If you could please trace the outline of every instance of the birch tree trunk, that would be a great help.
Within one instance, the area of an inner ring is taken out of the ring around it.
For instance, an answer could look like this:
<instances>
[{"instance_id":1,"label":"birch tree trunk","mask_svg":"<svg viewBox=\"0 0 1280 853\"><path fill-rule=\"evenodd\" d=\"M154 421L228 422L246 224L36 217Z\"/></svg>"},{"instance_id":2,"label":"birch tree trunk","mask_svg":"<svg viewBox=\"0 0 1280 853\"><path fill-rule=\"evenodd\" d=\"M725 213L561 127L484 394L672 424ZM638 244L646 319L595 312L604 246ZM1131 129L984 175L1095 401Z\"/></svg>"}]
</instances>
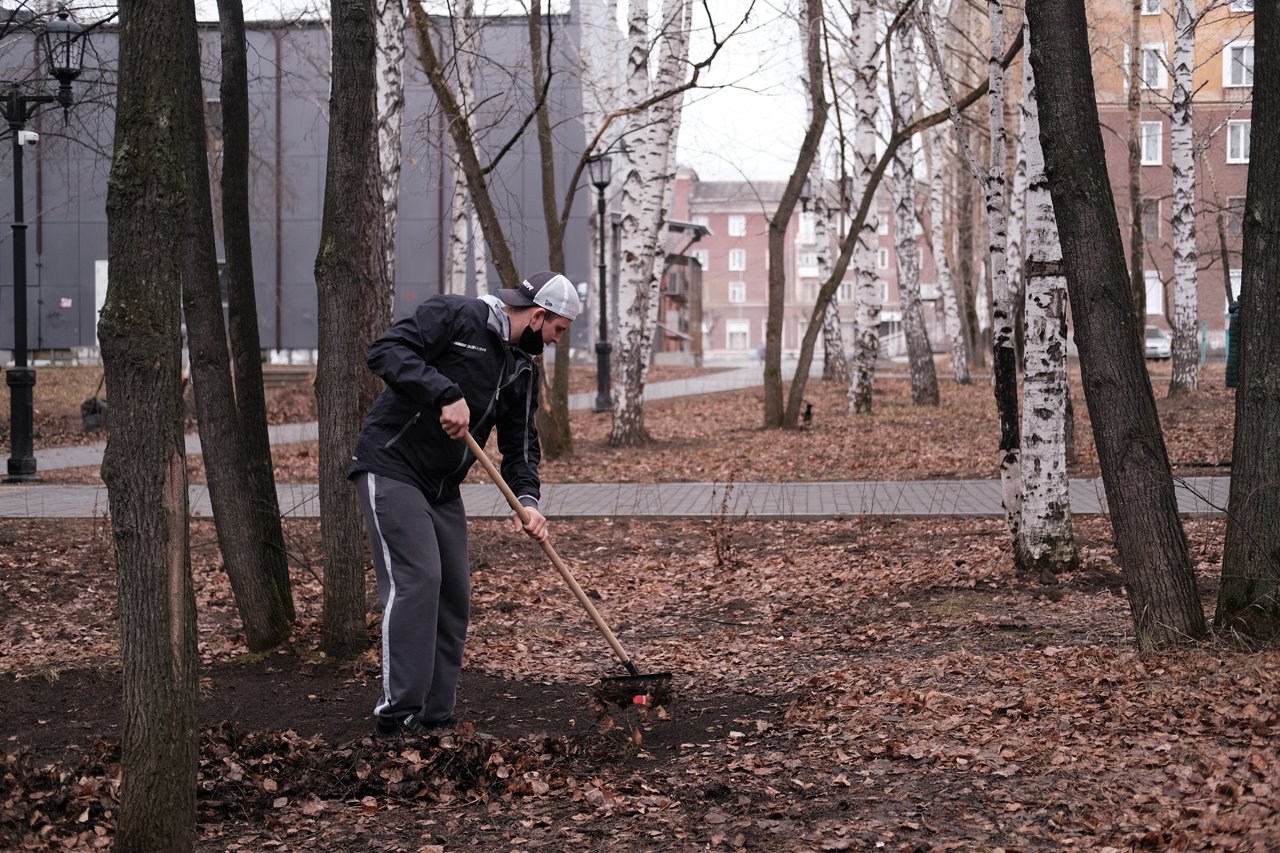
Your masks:
<instances>
[{"instance_id":1,"label":"birch tree trunk","mask_svg":"<svg viewBox=\"0 0 1280 853\"><path fill-rule=\"evenodd\" d=\"M810 186L818 188L815 204L815 240L817 248L817 277L819 282L824 282L830 277L832 268L831 247L831 219L835 210L822 179L820 161L816 158L810 170ZM833 297L824 315L823 328L824 354L823 381L836 381L846 385L849 381L849 368L844 349L840 315L837 300Z\"/></svg>"},{"instance_id":2,"label":"birch tree trunk","mask_svg":"<svg viewBox=\"0 0 1280 853\"><path fill-rule=\"evenodd\" d=\"M191 94L200 84L194 8L191 4L122 0L114 154L107 191L109 283L98 329L113 414L101 471L107 487L118 588L118 614L123 678L119 813L113 848L122 853L193 850L196 824L196 777L199 753L197 623L189 552L187 475L182 427L180 296L184 272L190 201L208 203L208 190L200 197L188 169L197 158L200 173L208 175L202 149L192 159L189 142L203 127L191 128Z\"/></svg>"},{"instance_id":3,"label":"birch tree trunk","mask_svg":"<svg viewBox=\"0 0 1280 853\"><path fill-rule=\"evenodd\" d=\"M991 274L993 330L993 372L994 388L1000 423L999 467L1007 526L1014 541L1018 541L1021 510L1020 444L1014 318L1015 309L1007 275L1007 240L1005 216L1005 162L1007 147L1004 108L1004 73L999 61L1004 42L1004 14L1002 0L989 0L990 42L989 81L989 119L990 159L985 188Z\"/></svg>"},{"instance_id":4,"label":"birch tree trunk","mask_svg":"<svg viewBox=\"0 0 1280 853\"><path fill-rule=\"evenodd\" d=\"M677 95L663 100L631 117L632 150L624 165L621 198L621 284L618 297L619 321L615 392L609 440L611 446L634 446L648 441L643 418L643 390L657 317L663 239L674 174L674 149L684 95ZM649 32L646 0L631 0L629 15L627 101L638 104L652 91L669 91L678 85L686 73L691 0L663 0L661 22L656 41ZM651 83L649 72L651 49L656 43L660 51L656 75Z\"/></svg>"},{"instance_id":5,"label":"birch tree trunk","mask_svg":"<svg viewBox=\"0 0 1280 853\"><path fill-rule=\"evenodd\" d=\"M1066 429L1069 416L1065 324L1066 283L1060 244L1045 172L1029 47L1024 47L1022 111L1022 146L1026 160L1027 257L1025 283L1025 331L1023 366L1025 400L1021 428L1023 438L1020 469L1022 473L1021 523L1014 547L1015 567L1024 572L1056 573L1074 568L1079 561L1072 534L1066 449ZM1030 35L1024 20L1024 45L1030 46Z\"/></svg>"},{"instance_id":6,"label":"birch tree trunk","mask_svg":"<svg viewBox=\"0 0 1280 853\"><path fill-rule=\"evenodd\" d=\"M1192 394L1198 388L1198 366L1197 256L1195 226L1195 172L1192 121L1192 93L1196 26L1193 0L1176 0L1172 106L1170 130L1173 190L1172 230L1174 287L1173 316L1172 371L1169 388L1169 396Z\"/></svg>"},{"instance_id":7,"label":"birch tree trunk","mask_svg":"<svg viewBox=\"0 0 1280 853\"><path fill-rule=\"evenodd\" d=\"M1145 275L1145 241L1142 204L1141 125L1142 102L1141 69L1142 51L1136 47L1141 45L1142 0L1132 0L1130 27L1129 60L1127 69L1128 161L1130 217L1129 246L1130 290L1134 301L1135 315L1138 330L1144 330L1146 310Z\"/></svg>"},{"instance_id":8,"label":"birch tree trunk","mask_svg":"<svg viewBox=\"0 0 1280 853\"><path fill-rule=\"evenodd\" d=\"M446 148L452 167L449 210L450 224L447 242L446 265L447 292L465 296L473 286L477 296L488 292L487 284L480 274L484 252L484 243L478 221L470 201L466 176L452 140L448 138ZM451 19L461 50L454 55L453 62L457 77L458 104L473 135L474 131L472 116L475 101L474 74L477 52L475 44L477 25L474 9L474 0L464 0L462 7Z\"/></svg>"},{"instance_id":9,"label":"birch tree trunk","mask_svg":"<svg viewBox=\"0 0 1280 853\"><path fill-rule=\"evenodd\" d=\"M914 174L914 145L909 142L899 147L894 157L892 186L899 295L904 334L907 344L913 403L917 405L939 405L939 396L935 366L922 306L919 276L920 268L919 245L917 240L916 185ZM895 49L893 57L897 112L902 125L909 124L916 111L918 100L915 25L905 19L895 36Z\"/></svg>"},{"instance_id":10,"label":"birch tree trunk","mask_svg":"<svg viewBox=\"0 0 1280 853\"><path fill-rule=\"evenodd\" d=\"M930 243L938 279L938 286L943 302L945 329L951 344L953 373L958 384L969 384L968 347L961 319L961 308L950 266L944 224L944 169L950 158L940 125L927 132L925 149L926 169L930 182ZM930 104L937 105L945 102L942 84L943 68L936 68L930 79Z\"/></svg>"},{"instance_id":11,"label":"birch tree trunk","mask_svg":"<svg viewBox=\"0 0 1280 853\"><path fill-rule=\"evenodd\" d=\"M402 153L401 134L405 101L404 90L404 68L406 53L405 29L407 22L407 0L377 0L376 34L377 42L377 111L378 151L384 215L384 248L385 280L394 287L398 204Z\"/></svg>"},{"instance_id":12,"label":"birch tree trunk","mask_svg":"<svg viewBox=\"0 0 1280 853\"><path fill-rule=\"evenodd\" d=\"M1185 644L1203 638L1207 631L1150 383L1136 336L1135 323L1128 297L1129 280L1105 159L1095 99L1084 0L1029 0L1026 8L1032 30L1031 59L1036 79L1042 143L1061 241L1084 386L1120 562L1123 567L1138 648L1144 651Z\"/></svg>"},{"instance_id":13,"label":"birch tree trunk","mask_svg":"<svg viewBox=\"0 0 1280 853\"><path fill-rule=\"evenodd\" d=\"M879 320L883 299L875 263L879 215L873 203L858 235L852 256L855 286L855 334L848 392L848 409L850 413L871 414L874 376L879 349ZM876 161L876 124L878 117L877 81L879 69L875 19L877 14L875 0L855 5L852 12L850 54L853 66L852 87L855 111L855 125L853 158L855 196L862 194L872 184Z\"/></svg>"}]
</instances>

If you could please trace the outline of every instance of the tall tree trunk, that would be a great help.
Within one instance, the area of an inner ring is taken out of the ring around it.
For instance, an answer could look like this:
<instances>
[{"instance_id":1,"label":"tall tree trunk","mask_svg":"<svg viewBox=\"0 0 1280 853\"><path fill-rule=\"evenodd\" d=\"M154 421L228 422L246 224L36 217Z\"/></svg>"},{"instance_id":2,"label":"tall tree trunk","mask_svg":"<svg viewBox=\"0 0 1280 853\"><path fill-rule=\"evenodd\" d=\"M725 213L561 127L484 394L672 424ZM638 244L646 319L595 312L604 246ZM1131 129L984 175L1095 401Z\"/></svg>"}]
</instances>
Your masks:
<instances>
[{"instance_id":1,"label":"tall tree trunk","mask_svg":"<svg viewBox=\"0 0 1280 853\"><path fill-rule=\"evenodd\" d=\"M850 413L870 414L872 410L874 376L879 349L879 320L883 299L876 269L876 249L878 245L878 213L872 205L859 231L853 238L856 242L852 255L855 285L855 335L848 393L848 409ZM873 184L876 165L876 125L878 114L877 80L879 69L876 35L876 6L874 0L856 6L852 9L850 56L853 67L853 96L855 103L855 124L853 157L855 197L866 192Z\"/></svg>"},{"instance_id":2,"label":"tall tree trunk","mask_svg":"<svg viewBox=\"0 0 1280 853\"><path fill-rule=\"evenodd\" d=\"M182 129L192 135L182 153L199 159L187 164L192 200L187 208L182 297L201 445L220 552L229 578L250 650L272 649L290 634L289 611L276 586L277 577L264 565L262 531L245 483L249 478L249 461L236 401L217 265L207 165L206 139L203 124L203 95L198 77L182 81L186 122Z\"/></svg>"},{"instance_id":3,"label":"tall tree trunk","mask_svg":"<svg viewBox=\"0 0 1280 853\"><path fill-rule=\"evenodd\" d=\"M257 547L258 572L268 579L268 594L282 603L286 622L276 628L288 633L287 621L296 617L290 581L269 437L262 368L262 351L252 259L249 193L249 107L247 77L247 50L242 0L219 0L222 65L221 94L223 135L221 179L223 234L229 302L228 321L237 419L247 469L243 488L253 529L238 534Z\"/></svg>"},{"instance_id":4,"label":"tall tree trunk","mask_svg":"<svg viewBox=\"0 0 1280 853\"><path fill-rule=\"evenodd\" d=\"M569 420L569 398L570 347L567 335L562 345L555 346L555 368L548 392L541 396L537 425L544 455L551 460L573 454L573 444ZM556 193L555 148L548 102L542 98L535 112L536 127L540 158L541 200L544 223L547 230L549 266L552 270L561 271L565 270L564 233ZM550 82L548 46L544 46L542 34L543 22L540 0L532 0L528 17L533 86L535 91L541 92Z\"/></svg>"},{"instance_id":5,"label":"tall tree trunk","mask_svg":"<svg viewBox=\"0 0 1280 853\"><path fill-rule=\"evenodd\" d=\"M1021 522L1014 546L1015 565L1023 572L1060 572L1072 569L1079 563L1073 538L1066 453L1066 420L1070 417L1066 349L1066 280L1063 272L1062 253L1045 173L1039 121L1035 99L1035 82L1029 59L1029 49L1024 49L1022 145L1028 194L1025 204L1026 215L1025 336L1023 363L1025 404L1021 424ZM1024 46L1032 43L1024 20Z\"/></svg>"},{"instance_id":6,"label":"tall tree trunk","mask_svg":"<svg viewBox=\"0 0 1280 853\"><path fill-rule=\"evenodd\" d=\"M1107 173L1092 79L1084 0L1029 0L1026 10L1032 34L1031 59L1034 70L1046 167L1061 239L1084 387L1121 566L1124 570L1138 647L1145 650L1181 644L1206 636L1206 626L1176 501L1164 441L1136 330L1117 217Z\"/></svg>"},{"instance_id":7,"label":"tall tree trunk","mask_svg":"<svg viewBox=\"0 0 1280 853\"><path fill-rule=\"evenodd\" d=\"M1198 365L1197 258L1195 224L1195 172L1192 121L1192 91L1196 29L1193 0L1175 0L1175 43L1173 69L1173 94L1170 132L1173 181L1173 211L1172 224L1174 275L1172 366L1169 394L1175 396L1196 392L1198 385Z\"/></svg>"},{"instance_id":8,"label":"tall tree trunk","mask_svg":"<svg viewBox=\"0 0 1280 853\"><path fill-rule=\"evenodd\" d=\"M1280 633L1280 517L1280 397L1280 286L1280 221L1274 205L1275 188L1280 185L1280 11L1274 3L1257 3L1254 16L1254 85L1251 144L1244 222L1240 308L1237 330L1239 355L1232 471L1221 585L1215 623L1270 639Z\"/></svg>"},{"instance_id":9,"label":"tall tree trunk","mask_svg":"<svg viewBox=\"0 0 1280 853\"><path fill-rule=\"evenodd\" d=\"M195 841L198 738L196 707L198 672L196 617L189 554L188 507L181 380L181 295L193 218L189 204L209 206L208 181L202 141L201 99L191 100L199 85L199 61L193 5L126 0L121 3L117 100L113 159L107 197L109 286L98 329L107 380L112 396L112 423L103 460L118 577L118 599L124 684L120 803L115 849L127 853L193 850Z\"/></svg>"},{"instance_id":10,"label":"tall tree trunk","mask_svg":"<svg viewBox=\"0 0 1280 853\"><path fill-rule=\"evenodd\" d=\"M795 426L797 417L788 418L788 404L784 401L781 368L787 260L786 235L804 181L816 156L827 120L829 108L824 86L824 64L822 48L823 9L820 0L805 0L800 26L805 52L804 78L809 106L809 121L790 177L768 225L768 297L764 377L764 427ZM815 339L819 328L805 331L811 341ZM803 369L807 377L809 361L804 359ZM812 359L812 343L807 358Z\"/></svg>"},{"instance_id":11,"label":"tall tree trunk","mask_svg":"<svg viewBox=\"0 0 1280 853\"><path fill-rule=\"evenodd\" d=\"M824 347L823 380L838 382L847 386L849 379L849 368L845 353L838 300L832 298L823 317L823 339ZM816 190L821 193L821 207L815 207L815 237L817 248L817 258L818 282L825 282L832 271L831 244L831 229L833 214L838 208L823 190ZM820 160L816 158L810 170L810 186L824 188L821 175Z\"/></svg>"},{"instance_id":12,"label":"tall tree trunk","mask_svg":"<svg viewBox=\"0 0 1280 853\"><path fill-rule=\"evenodd\" d=\"M1145 239L1143 223L1141 144L1142 89L1141 82L1142 35L1141 28L1143 0L1132 0L1127 78L1127 107L1128 125L1127 129L1130 218L1129 246L1130 289L1135 309L1135 317L1139 331L1144 334L1146 314L1145 264Z\"/></svg>"},{"instance_id":13,"label":"tall tree trunk","mask_svg":"<svg viewBox=\"0 0 1280 853\"><path fill-rule=\"evenodd\" d=\"M385 273L382 279L394 289L396 248L398 225L398 202L402 156L402 126L405 103L404 80L406 50L407 0L377 0L376 13L377 64L376 69L377 134L380 171L380 184L384 215L383 236Z\"/></svg>"},{"instance_id":14,"label":"tall tree trunk","mask_svg":"<svg viewBox=\"0 0 1280 853\"><path fill-rule=\"evenodd\" d=\"M1004 38L1004 16L1002 0L990 0L988 9L991 31L989 113L990 161L984 188L988 220L993 322L993 373L995 400L1000 423L999 466L1007 525L1014 541L1018 541L1021 513L1020 500L1021 490L1019 417L1015 338L1015 307L1007 273L1007 241L1004 192L1007 147L1004 108L1004 73L998 61Z\"/></svg>"},{"instance_id":15,"label":"tall tree trunk","mask_svg":"<svg viewBox=\"0 0 1280 853\"><path fill-rule=\"evenodd\" d=\"M940 127L931 129L926 135L925 153L926 171L929 178L930 244L937 274L938 286L943 304L945 327L951 346L953 374L958 384L970 384L967 341L962 331L961 310L948 256L945 224L944 171L949 158L945 139ZM936 69L931 77L929 88L931 104L940 104L944 99L941 81L943 69Z\"/></svg>"},{"instance_id":16,"label":"tall tree trunk","mask_svg":"<svg viewBox=\"0 0 1280 853\"><path fill-rule=\"evenodd\" d=\"M986 331L990 325L988 312L979 313L979 304L989 304L979 299L980 284L975 268L975 212L974 183L965 170L955 169L956 187L955 191L956 209L954 237L957 262L957 289L962 298L961 310L968 343L968 349L975 367L986 367L986 353L989 343L986 337ZM963 127L957 127L957 133L968 135L969 131Z\"/></svg>"},{"instance_id":17,"label":"tall tree trunk","mask_svg":"<svg viewBox=\"0 0 1280 853\"><path fill-rule=\"evenodd\" d=\"M359 390L365 374L364 357L372 335L363 322L366 313L361 304L369 292L385 289L384 212L378 159L369 155L377 146L375 0L335 0L332 11L333 47L327 168L321 240L315 264L318 299L318 338L321 343L316 382L319 427L321 532L325 559L323 649L331 657L342 659L357 655L367 646L363 534L354 493L345 475L363 409Z\"/></svg>"},{"instance_id":18,"label":"tall tree trunk","mask_svg":"<svg viewBox=\"0 0 1280 853\"><path fill-rule=\"evenodd\" d=\"M449 213L450 221L447 244L446 267L447 292L460 295L468 294L470 283L474 282L478 295L489 292L479 275L479 260L484 253L482 235L470 201L466 177L454 143L446 138L446 145L452 164ZM475 107L474 74L476 59L478 55L476 19L473 0L464 0L459 10L448 22L455 33L456 44L462 49L454 54L453 65L457 79L458 104L473 134L472 113Z\"/></svg>"},{"instance_id":19,"label":"tall tree trunk","mask_svg":"<svg viewBox=\"0 0 1280 853\"><path fill-rule=\"evenodd\" d=\"M613 446L634 446L649 441L643 418L643 391L657 318L659 279L665 254L662 248L674 177L674 146L683 99L683 94L664 99L631 117L629 134L634 143L623 169L621 231L623 277L618 297L619 322L612 418L608 442ZM651 37L645 0L632 0L629 20L627 97L630 103L641 103L649 94L674 90L685 77L692 0L663 0L657 42ZM654 46L660 50L655 77L649 81L649 60Z\"/></svg>"},{"instance_id":20,"label":"tall tree trunk","mask_svg":"<svg viewBox=\"0 0 1280 853\"><path fill-rule=\"evenodd\" d=\"M915 160L914 144L909 142L898 148L894 156L892 190L894 209L898 287L904 334L907 346L913 402L917 405L939 405L939 396L935 365L924 317L920 291L920 256L917 235ZM917 80L915 25L905 20L896 35L893 58L897 115L903 125L909 124L917 111L919 101Z\"/></svg>"}]
</instances>

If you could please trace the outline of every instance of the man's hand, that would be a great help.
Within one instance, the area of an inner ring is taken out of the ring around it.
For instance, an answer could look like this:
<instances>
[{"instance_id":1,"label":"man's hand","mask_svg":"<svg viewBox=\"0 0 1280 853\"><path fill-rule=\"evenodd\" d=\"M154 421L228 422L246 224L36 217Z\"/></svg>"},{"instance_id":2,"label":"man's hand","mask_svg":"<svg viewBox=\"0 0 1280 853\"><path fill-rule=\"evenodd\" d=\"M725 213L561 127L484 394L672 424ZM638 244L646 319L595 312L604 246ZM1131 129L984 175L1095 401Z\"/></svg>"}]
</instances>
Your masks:
<instances>
[{"instance_id":1,"label":"man's hand","mask_svg":"<svg viewBox=\"0 0 1280 853\"><path fill-rule=\"evenodd\" d=\"M549 522L537 509L525 506L526 522L522 522L519 515L512 516L511 520L513 533L523 531L532 538L539 542L545 541L549 535Z\"/></svg>"},{"instance_id":2,"label":"man's hand","mask_svg":"<svg viewBox=\"0 0 1280 853\"><path fill-rule=\"evenodd\" d=\"M469 428L469 408L465 399L460 399L444 406L441 411L440 424L447 435L454 439L461 439Z\"/></svg>"}]
</instances>

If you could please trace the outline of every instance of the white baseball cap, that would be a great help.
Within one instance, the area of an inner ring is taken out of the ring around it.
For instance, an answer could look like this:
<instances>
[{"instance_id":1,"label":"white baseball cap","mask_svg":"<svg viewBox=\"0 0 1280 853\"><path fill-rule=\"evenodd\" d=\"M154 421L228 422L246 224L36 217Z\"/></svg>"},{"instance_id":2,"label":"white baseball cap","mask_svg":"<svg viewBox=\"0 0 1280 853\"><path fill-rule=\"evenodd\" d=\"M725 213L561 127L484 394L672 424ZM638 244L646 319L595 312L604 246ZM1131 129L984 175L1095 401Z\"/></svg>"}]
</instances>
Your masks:
<instances>
[{"instance_id":1,"label":"white baseball cap","mask_svg":"<svg viewBox=\"0 0 1280 853\"><path fill-rule=\"evenodd\" d=\"M574 320L582 310L577 290L563 274L545 270L531 275L521 282L519 288L511 289L501 289L496 293L503 302L514 307L541 307L569 320Z\"/></svg>"}]
</instances>

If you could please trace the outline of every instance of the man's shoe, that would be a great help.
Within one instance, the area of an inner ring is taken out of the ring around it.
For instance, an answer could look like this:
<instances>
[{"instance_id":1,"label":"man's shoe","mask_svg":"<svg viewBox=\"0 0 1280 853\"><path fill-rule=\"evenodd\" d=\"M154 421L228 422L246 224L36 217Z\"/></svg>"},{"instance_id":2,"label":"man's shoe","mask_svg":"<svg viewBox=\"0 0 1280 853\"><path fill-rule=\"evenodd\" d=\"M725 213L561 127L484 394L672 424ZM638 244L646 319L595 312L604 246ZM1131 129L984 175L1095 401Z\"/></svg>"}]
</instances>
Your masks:
<instances>
[{"instance_id":1,"label":"man's shoe","mask_svg":"<svg viewBox=\"0 0 1280 853\"><path fill-rule=\"evenodd\" d=\"M430 730L416 716L410 715L398 720L388 720L381 717L377 719L376 731L379 737L392 737L404 735L419 736L427 734Z\"/></svg>"},{"instance_id":2,"label":"man's shoe","mask_svg":"<svg viewBox=\"0 0 1280 853\"><path fill-rule=\"evenodd\" d=\"M454 728L456 721L452 716L442 720L430 721L432 720L423 721L421 724L424 730L428 732L437 732L441 730L450 729Z\"/></svg>"}]
</instances>

